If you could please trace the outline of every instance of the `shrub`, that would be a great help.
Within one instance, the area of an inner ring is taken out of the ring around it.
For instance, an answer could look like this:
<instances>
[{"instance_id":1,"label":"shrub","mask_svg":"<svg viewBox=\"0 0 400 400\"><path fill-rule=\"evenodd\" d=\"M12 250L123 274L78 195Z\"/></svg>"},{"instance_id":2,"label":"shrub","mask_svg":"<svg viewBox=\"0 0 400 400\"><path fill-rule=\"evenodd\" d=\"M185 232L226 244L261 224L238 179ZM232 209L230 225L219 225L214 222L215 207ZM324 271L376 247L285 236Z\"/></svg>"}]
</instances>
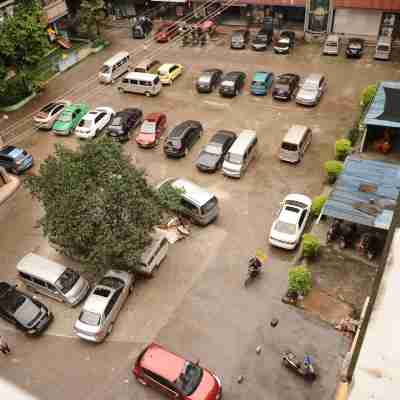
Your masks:
<instances>
[{"instance_id":1,"label":"shrub","mask_svg":"<svg viewBox=\"0 0 400 400\"><path fill-rule=\"evenodd\" d=\"M359 138L360 134L360 131L357 125L349 130L346 136L347 138L350 142L353 147L357 142Z\"/></svg>"},{"instance_id":2,"label":"shrub","mask_svg":"<svg viewBox=\"0 0 400 400\"><path fill-rule=\"evenodd\" d=\"M344 138L337 140L335 146L335 158L338 160L343 161L346 157L351 151L352 149L350 140L346 139L347 138Z\"/></svg>"},{"instance_id":3,"label":"shrub","mask_svg":"<svg viewBox=\"0 0 400 400\"><path fill-rule=\"evenodd\" d=\"M302 244L302 255L305 257L314 257L317 255L320 248L320 243L318 239L318 238L313 235L309 234L305 234L303 235Z\"/></svg>"},{"instance_id":4,"label":"shrub","mask_svg":"<svg viewBox=\"0 0 400 400\"><path fill-rule=\"evenodd\" d=\"M375 96L378 87L378 83L374 84L372 84L367 86L362 92L360 102L360 106L364 109L370 104Z\"/></svg>"},{"instance_id":5,"label":"shrub","mask_svg":"<svg viewBox=\"0 0 400 400\"><path fill-rule=\"evenodd\" d=\"M314 197L312 201L311 212L313 216L318 217L327 199L327 196L323 195L318 196Z\"/></svg>"},{"instance_id":6,"label":"shrub","mask_svg":"<svg viewBox=\"0 0 400 400\"><path fill-rule=\"evenodd\" d=\"M289 269L288 276L288 287L289 291L296 292L304 296L305 296L310 292L312 285L312 276L310 271L304 266L298 266Z\"/></svg>"},{"instance_id":7,"label":"shrub","mask_svg":"<svg viewBox=\"0 0 400 400\"><path fill-rule=\"evenodd\" d=\"M327 174L330 182L333 183L343 170L343 163L335 160L325 161L324 167Z\"/></svg>"},{"instance_id":8,"label":"shrub","mask_svg":"<svg viewBox=\"0 0 400 400\"><path fill-rule=\"evenodd\" d=\"M21 77L17 76L17 77L10 79L5 82L4 89L0 95L0 107L5 107L13 105L21 101L32 94L32 86L29 81Z\"/></svg>"}]
</instances>

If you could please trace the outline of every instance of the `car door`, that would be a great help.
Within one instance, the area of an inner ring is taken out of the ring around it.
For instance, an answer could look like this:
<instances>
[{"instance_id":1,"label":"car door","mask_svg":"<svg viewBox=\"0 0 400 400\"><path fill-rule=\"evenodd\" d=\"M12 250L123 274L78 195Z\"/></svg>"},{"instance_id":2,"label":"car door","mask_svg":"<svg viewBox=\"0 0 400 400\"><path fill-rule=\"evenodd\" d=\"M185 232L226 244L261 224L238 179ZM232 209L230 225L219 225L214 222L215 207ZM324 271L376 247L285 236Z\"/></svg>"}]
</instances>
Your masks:
<instances>
[{"instance_id":1,"label":"car door","mask_svg":"<svg viewBox=\"0 0 400 400\"><path fill-rule=\"evenodd\" d=\"M161 392L170 398L179 398L181 397L177 391L171 383L166 379L162 377L156 373L147 369L143 368L144 378L148 384L157 390Z\"/></svg>"},{"instance_id":2,"label":"car door","mask_svg":"<svg viewBox=\"0 0 400 400\"><path fill-rule=\"evenodd\" d=\"M107 123L107 113L105 112L101 112L100 114L96 116L95 121L95 126L96 132L97 132L103 129Z\"/></svg>"}]
</instances>

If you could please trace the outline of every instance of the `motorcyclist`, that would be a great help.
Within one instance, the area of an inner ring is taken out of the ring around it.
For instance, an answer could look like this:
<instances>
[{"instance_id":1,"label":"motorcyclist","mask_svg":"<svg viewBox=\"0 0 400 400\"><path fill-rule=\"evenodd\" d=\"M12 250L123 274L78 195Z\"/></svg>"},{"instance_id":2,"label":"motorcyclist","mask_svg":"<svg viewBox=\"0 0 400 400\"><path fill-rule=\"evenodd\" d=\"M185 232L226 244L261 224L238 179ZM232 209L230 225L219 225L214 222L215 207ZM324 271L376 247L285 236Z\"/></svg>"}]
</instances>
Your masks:
<instances>
[{"instance_id":1,"label":"motorcyclist","mask_svg":"<svg viewBox=\"0 0 400 400\"><path fill-rule=\"evenodd\" d=\"M252 257L249 261L248 269L249 273L254 273L256 274L260 272L263 264L261 262L257 257Z\"/></svg>"}]
</instances>

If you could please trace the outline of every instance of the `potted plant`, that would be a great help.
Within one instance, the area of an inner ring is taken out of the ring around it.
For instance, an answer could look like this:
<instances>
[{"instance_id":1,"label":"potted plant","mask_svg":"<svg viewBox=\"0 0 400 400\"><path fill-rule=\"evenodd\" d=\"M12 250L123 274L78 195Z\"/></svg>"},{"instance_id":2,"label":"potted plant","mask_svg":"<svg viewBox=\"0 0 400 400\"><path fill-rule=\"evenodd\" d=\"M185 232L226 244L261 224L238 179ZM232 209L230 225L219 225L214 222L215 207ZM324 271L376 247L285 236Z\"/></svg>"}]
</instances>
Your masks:
<instances>
[{"instance_id":1,"label":"potted plant","mask_svg":"<svg viewBox=\"0 0 400 400\"><path fill-rule=\"evenodd\" d=\"M347 156L347 155L351 153L352 149L352 144L350 140L345 138L344 138L337 140L335 144L335 156L336 160L343 161Z\"/></svg>"}]
</instances>

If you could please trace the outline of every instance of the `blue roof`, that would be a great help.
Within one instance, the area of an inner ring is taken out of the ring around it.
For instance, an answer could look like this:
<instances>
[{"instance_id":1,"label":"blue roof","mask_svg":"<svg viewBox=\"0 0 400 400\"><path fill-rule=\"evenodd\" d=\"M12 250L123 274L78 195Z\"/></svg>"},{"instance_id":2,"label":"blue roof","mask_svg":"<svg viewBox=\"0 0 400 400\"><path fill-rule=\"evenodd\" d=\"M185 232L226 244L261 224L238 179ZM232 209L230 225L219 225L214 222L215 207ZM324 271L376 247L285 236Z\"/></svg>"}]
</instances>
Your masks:
<instances>
[{"instance_id":1,"label":"blue roof","mask_svg":"<svg viewBox=\"0 0 400 400\"><path fill-rule=\"evenodd\" d=\"M400 128L400 105L398 101L398 97L393 95L397 93L400 97L400 81L382 81L379 86L376 94L372 102L364 119L364 125L384 126L385 127Z\"/></svg>"},{"instance_id":2,"label":"blue roof","mask_svg":"<svg viewBox=\"0 0 400 400\"><path fill-rule=\"evenodd\" d=\"M342 172L337 181L322 210L323 215L367 226L388 230L390 226L400 189L400 166L392 163L380 161L368 160L363 160L353 156L347 158Z\"/></svg>"}]
</instances>

